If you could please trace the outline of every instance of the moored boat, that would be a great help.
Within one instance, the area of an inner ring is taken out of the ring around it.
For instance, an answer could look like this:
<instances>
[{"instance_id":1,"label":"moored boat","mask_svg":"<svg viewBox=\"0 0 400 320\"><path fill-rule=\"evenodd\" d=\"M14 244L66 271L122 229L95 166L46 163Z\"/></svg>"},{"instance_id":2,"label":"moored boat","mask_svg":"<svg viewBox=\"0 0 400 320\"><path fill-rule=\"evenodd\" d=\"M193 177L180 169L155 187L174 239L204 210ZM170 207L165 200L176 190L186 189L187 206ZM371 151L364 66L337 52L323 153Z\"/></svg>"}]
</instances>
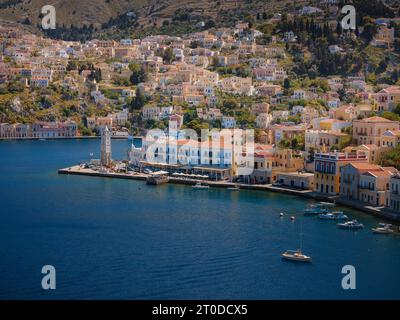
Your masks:
<instances>
[{"instance_id":1,"label":"moored boat","mask_svg":"<svg viewBox=\"0 0 400 320\"><path fill-rule=\"evenodd\" d=\"M340 211L338 212L331 212L320 214L319 213L319 218L325 220L347 220L348 218L349 217L342 212Z\"/></svg>"},{"instance_id":2,"label":"moored boat","mask_svg":"<svg viewBox=\"0 0 400 320\"><path fill-rule=\"evenodd\" d=\"M193 189L198 189L200 190L205 189L209 189L209 186L205 185L200 184L202 183L197 183L197 184L192 186Z\"/></svg>"},{"instance_id":3,"label":"moored boat","mask_svg":"<svg viewBox=\"0 0 400 320\"><path fill-rule=\"evenodd\" d=\"M333 207L337 204L334 203L328 202L320 202L316 205L322 207Z\"/></svg>"},{"instance_id":4,"label":"moored boat","mask_svg":"<svg viewBox=\"0 0 400 320\"><path fill-rule=\"evenodd\" d=\"M335 206L335 203L325 202L320 202L310 206L310 207L304 210L304 215L314 216L316 215L325 214L329 212L329 208L331 208Z\"/></svg>"},{"instance_id":5,"label":"moored boat","mask_svg":"<svg viewBox=\"0 0 400 320\"><path fill-rule=\"evenodd\" d=\"M380 234L390 234L394 232L394 231L391 224L388 224L380 223L378 227L374 228L372 228L373 233Z\"/></svg>"},{"instance_id":6,"label":"moored boat","mask_svg":"<svg viewBox=\"0 0 400 320\"><path fill-rule=\"evenodd\" d=\"M350 221L345 221L347 222L337 224L337 225L339 228L348 229L354 230L363 228L364 226L364 225L360 223L356 220L352 220Z\"/></svg>"},{"instance_id":7,"label":"moored boat","mask_svg":"<svg viewBox=\"0 0 400 320\"><path fill-rule=\"evenodd\" d=\"M328 211L327 209L315 206L308 208L304 210L304 215L314 216L316 215L328 213Z\"/></svg>"},{"instance_id":8,"label":"moored boat","mask_svg":"<svg viewBox=\"0 0 400 320\"><path fill-rule=\"evenodd\" d=\"M309 256L305 255L300 251L302 250L288 250L282 254L282 258L288 260L302 262L311 262L312 258Z\"/></svg>"}]
</instances>

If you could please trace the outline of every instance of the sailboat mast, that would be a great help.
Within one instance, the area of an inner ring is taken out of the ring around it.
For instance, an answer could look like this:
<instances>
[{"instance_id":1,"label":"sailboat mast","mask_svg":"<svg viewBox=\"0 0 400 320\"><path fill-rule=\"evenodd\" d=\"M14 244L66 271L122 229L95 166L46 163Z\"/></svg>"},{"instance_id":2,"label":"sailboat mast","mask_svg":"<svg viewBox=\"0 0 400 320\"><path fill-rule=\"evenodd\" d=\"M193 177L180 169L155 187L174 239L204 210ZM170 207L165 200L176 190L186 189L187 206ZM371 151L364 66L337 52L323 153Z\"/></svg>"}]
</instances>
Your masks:
<instances>
[{"instance_id":1,"label":"sailboat mast","mask_svg":"<svg viewBox=\"0 0 400 320\"><path fill-rule=\"evenodd\" d=\"M302 251L303 241L303 218L301 218L300 231L300 251Z\"/></svg>"}]
</instances>

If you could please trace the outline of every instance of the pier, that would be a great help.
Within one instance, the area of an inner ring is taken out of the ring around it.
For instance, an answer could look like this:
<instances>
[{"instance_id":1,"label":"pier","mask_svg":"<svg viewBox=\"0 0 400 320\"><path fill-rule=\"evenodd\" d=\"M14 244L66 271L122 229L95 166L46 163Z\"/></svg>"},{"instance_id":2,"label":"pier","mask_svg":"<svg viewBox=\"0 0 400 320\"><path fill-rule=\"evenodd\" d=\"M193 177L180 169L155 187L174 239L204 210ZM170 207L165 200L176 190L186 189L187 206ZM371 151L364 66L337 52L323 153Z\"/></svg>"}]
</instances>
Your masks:
<instances>
[{"instance_id":1,"label":"pier","mask_svg":"<svg viewBox=\"0 0 400 320\"><path fill-rule=\"evenodd\" d=\"M225 188L239 187L240 189L247 190L253 190L273 192L298 196L319 201L335 202L337 204L350 208L362 211L380 218L396 222L400 222L400 216L383 207L374 207L367 204L342 199L338 196L330 197L325 196L310 190L301 190L278 186L274 186L270 184L266 185L257 185L238 183L223 181L202 180L169 176L168 182L173 184L194 185L198 183L209 185L210 187ZM94 170L77 165L75 166L57 170L59 174L72 175L81 175L108 178L124 179L146 181L152 175L148 174L135 172L127 173L112 172L108 171L103 172Z\"/></svg>"}]
</instances>

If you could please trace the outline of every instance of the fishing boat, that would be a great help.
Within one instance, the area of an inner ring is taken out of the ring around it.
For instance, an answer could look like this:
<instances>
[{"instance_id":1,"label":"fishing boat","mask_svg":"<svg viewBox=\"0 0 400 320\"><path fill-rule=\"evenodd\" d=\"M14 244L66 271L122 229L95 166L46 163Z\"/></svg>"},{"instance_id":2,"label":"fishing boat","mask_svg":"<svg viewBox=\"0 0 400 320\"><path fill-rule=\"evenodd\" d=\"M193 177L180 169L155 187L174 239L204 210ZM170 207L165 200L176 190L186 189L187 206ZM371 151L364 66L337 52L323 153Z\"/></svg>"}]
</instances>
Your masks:
<instances>
[{"instance_id":1,"label":"fishing boat","mask_svg":"<svg viewBox=\"0 0 400 320\"><path fill-rule=\"evenodd\" d=\"M394 231L391 224L387 224L381 223L376 228L372 228L373 233L380 234L390 234L394 232Z\"/></svg>"},{"instance_id":2,"label":"fishing boat","mask_svg":"<svg viewBox=\"0 0 400 320\"><path fill-rule=\"evenodd\" d=\"M204 189L209 189L209 186L205 185L200 184L202 183L197 183L197 184L192 186L193 189L203 190Z\"/></svg>"},{"instance_id":3,"label":"fishing boat","mask_svg":"<svg viewBox=\"0 0 400 320\"><path fill-rule=\"evenodd\" d=\"M288 260L302 262L311 262L312 257L303 254L300 249L296 250L288 250L282 254L282 258Z\"/></svg>"},{"instance_id":4,"label":"fishing boat","mask_svg":"<svg viewBox=\"0 0 400 320\"><path fill-rule=\"evenodd\" d=\"M349 218L343 212L339 211L337 212L331 212L327 213L319 214L319 218L325 220L346 220Z\"/></svg>"},{"instance_id":5,"label":"fishing boat","mask_svg":"<svg viewBox=\"0 0 400 320\"><path fill-rule=\"evenodd\" d=\"M339 228L348 229L354 230L363 228L364 226L356 220L351 220L346 222L337 224L337 225Z\"/></svg>"}]
</instances>

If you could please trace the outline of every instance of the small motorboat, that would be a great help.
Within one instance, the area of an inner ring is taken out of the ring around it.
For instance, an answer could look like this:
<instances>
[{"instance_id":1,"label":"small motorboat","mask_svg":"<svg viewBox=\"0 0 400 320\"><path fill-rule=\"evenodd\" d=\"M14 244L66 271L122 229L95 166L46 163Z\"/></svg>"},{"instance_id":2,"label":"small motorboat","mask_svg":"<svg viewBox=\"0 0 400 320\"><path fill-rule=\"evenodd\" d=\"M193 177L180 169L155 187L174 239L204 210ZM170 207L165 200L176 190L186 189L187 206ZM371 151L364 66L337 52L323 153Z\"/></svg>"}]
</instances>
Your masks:
<instances>
[{"instance_id":1,"label":"small motorboat","mask_svg":"<svg viewBox=\"0 0 400 320\"><path fill-rule=\"evenodd\" d=\"M335 203L325 202L319 202L317 205L317 206L322 207L334 207L335 205Z\"/></svg>"},{"instance_id":2,"label":"small motorboat","mask_svg":"<svg viewBox=\"0 0 400 320\"><path fill-rule=\"evenodd\" d=\"M378 227L374 228L372 228L373 233L380 234L390 234L394 232L393 228L392 230L392 225L390 224L379 223Z\"/></svg>"},{"instance_id":3,"label":"small motorboat","mask_svg":"<svg viewBox=\"0 0 400 320\"><path fill-rule=\"evenodd\" d=\"M285 214L281 212L279 215L281 216L279 217L283 217L284 215Z\"/></svg>"},{"instance_id":4,"label":"small motorboat","mask_svg":"<svg viewBox=\"0 0 400 320\"><path fill-rule=\"evenodd\" d=\"M205 185L200 184L202 183L197 183L197 184L192 186L193 189L203 190L205 189L209 189L209 186Z\"/></svg>"},{"instance_id":5,"label":"small motorboat","mask_svg":"<svg viewBox=\"0 0 400 320\"><path fill-rule=\"evenodd\" d=\"M360 223L356 220L351 220L346 222L337 224L337 225L339 228L348 229L356 230L357 229L361 229L365 226L364 225Z\"/></svg>"},{"instance_id":6,"label":"small motorboat","mask_svg":"<svg viewBox=\"0 0 400 320\"><path fill-rule=\"evenodd\" d=\"M321 214L319 214L319 218L325 220L346 220L349 218L343 212L339 211L340 212L332 212Z\"/></svg>"},{"instance_id":7,"label":"small motorboat","mask_svg":"<svg viewBox=\"0 0 400 320\"><path fill-rule=\"evenodd\" d=\"M381 227L394 227L390 224L384 223L379 223L378 226Z\"/></svg>"},{"instance_id":8,"label":"small motorboat","mask_svg":"<svg viewBox=\"0 0 400 320\"><path fill-rule=\"evenodd\" d=\"M227 190L232 191L239 191L240 190L239 187L235 186L236 187L228 187Z\"/></svg>"},{"instance_id":9,"label":"small motorboat","mask_svg":"<svg viewBox=\"0 0 400 320\"><path fill-rule=\"evenodd\" d=\"M290 219L293 221L296 219L295 216L291 216Z\"/></svg>"},{"instance_id":10,"label":"small motorboat","mask_svg":"<svg viewBox=\"0 0 400 320\"><path fill-rule=\"evenodd\" d=\"M313 216L321 214L329 213L327 209L315 206L311 207L304 210L304 215Z\"/></svg>"},{"instance_id":11,"label":"small motorboat","mask_svg":"<svg viewBox=\"0 0 400 320\"><path fill-rule=\"evenodd\" d=\"M302 254L301 250L288 250L282 254L282 258L288 260L302 262L311 262L311 257L306 255Z\"/></svg>"}]
</instances>

